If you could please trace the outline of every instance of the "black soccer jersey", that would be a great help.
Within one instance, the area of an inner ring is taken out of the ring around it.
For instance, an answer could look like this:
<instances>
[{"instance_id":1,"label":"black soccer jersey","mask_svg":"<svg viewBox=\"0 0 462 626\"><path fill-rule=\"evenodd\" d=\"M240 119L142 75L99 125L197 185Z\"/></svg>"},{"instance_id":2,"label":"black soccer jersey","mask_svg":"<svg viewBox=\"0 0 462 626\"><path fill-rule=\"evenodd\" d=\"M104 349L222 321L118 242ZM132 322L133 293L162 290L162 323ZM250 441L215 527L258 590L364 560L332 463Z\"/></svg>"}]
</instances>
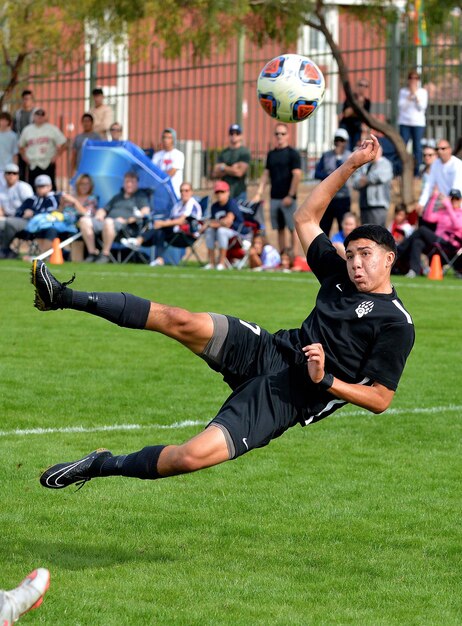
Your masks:
<instances>
[{"instance_id":1,"label":"black soccer jersey","mask_svg":"<svg viewBox=\"0 0 462 626\"><path fill-rule=\"evenodd\" d=\"M275 333L275 339L280 349L286 353L292 353L294 363L302 363L305 358L301 350L303 346L317 342L322 344L325 352L325 370L347 383L360 383L377 382L392 390L396 389L406 361L414 343L415 334L412 319L397 296L395 289L389 294L362 293L358 291L348 276L346 263L337 253L325 234L320 234L309 247L307 258L309 265L321 284L315 307L300 329Z\"/></svg>"}]
</instances>

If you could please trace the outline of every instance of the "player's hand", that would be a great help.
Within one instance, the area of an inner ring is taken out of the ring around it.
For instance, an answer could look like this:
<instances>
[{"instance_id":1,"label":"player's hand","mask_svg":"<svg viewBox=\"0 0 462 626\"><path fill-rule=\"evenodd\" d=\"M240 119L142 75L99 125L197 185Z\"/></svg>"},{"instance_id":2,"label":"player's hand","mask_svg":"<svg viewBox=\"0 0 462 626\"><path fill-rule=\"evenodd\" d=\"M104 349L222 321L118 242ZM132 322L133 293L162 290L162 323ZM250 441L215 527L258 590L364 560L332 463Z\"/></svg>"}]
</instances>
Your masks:
<instances>
[{"instance_id":1,"label":"player's hand","mask_svg":"<svg viewBox=\"0 0 462 626\"><path fill-rule=\"evenodd\" d=\"M321 343L313 343L302 348L303 351L307 359L308 374L311 380L315 383L319 383L323 378L325 374L324 365L325 367L325 354Z\"/></svg>"},{"instance_id":2,"label":"player's hand","mask_svg":"<svg viewBox=\"0 0 462 626\"><path fill-rule=\"evenodd\" d=\"M377 138L371 133L370 139L366 139L362 141L358 148L351 154L348 160L355 168L358 168L365 164L370 162L374 160L377 156L380 145Z\"/></svg>"}]
</instances>

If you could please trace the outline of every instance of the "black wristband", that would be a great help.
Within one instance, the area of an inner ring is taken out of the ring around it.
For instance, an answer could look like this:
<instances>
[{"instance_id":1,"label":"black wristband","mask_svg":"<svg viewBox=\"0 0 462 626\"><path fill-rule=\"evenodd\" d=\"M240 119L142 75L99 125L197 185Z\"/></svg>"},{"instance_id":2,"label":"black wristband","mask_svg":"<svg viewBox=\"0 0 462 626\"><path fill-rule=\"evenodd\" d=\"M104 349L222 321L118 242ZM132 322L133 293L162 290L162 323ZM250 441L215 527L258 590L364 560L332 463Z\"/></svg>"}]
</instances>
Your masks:
<instances>
[{"instance_id":1,"label":"black wristband","mask_svg":"<svg viewBox=\"0 0 462 626\"><path fill-rule=\"evenodd\" d=\"M297 195L295 194L288 194L289 196L290 197L295 200L297 197Z\"/></svg>"},{"instance_id":2,"label":"black wristband","mask_svg":"<svg viewBox=\"0 0 462 626\"><path fill-rule=\"evenodd\" d=\"M333 385L334 381L334 377L332 374L326 373L325 374L322 380L318 383L321 388L325 390L329 390Z\"/></svg>"}]
</instances>

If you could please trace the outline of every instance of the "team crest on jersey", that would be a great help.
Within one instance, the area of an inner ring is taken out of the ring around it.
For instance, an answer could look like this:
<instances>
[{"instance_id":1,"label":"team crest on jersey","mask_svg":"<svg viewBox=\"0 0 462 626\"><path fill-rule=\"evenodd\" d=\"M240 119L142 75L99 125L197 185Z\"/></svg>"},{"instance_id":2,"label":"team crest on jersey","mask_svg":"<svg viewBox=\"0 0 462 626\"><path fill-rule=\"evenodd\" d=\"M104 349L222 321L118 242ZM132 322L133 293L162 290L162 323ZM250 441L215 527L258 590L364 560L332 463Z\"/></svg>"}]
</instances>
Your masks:
<instances>
[{"instance_id":1,"label":"team crest on jersey","mask_svg":"<svg viewBox=\"0 0 462 626\"><path fill-rule=\"evenodd\" d=\"M372 301L364 301L355 309L356 315L357 313L358 318L360 318L367 314L372 310L374 306L374 302Z\"/></svg>"}]
</instances>

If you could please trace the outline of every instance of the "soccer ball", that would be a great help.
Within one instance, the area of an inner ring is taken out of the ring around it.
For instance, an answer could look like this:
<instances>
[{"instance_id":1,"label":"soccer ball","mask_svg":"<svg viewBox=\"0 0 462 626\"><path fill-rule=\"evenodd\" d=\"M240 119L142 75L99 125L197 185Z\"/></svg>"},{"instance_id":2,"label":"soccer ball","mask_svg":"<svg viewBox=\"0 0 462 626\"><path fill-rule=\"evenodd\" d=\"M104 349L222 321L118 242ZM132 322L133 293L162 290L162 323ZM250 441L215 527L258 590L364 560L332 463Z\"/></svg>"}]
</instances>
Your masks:
<instances>
[{"instance_id":1,"label":"soccer ball","mask_svg":"<svg viewBox=\"0 0 462 626\"><path fill-rule=\"evenodd\" d=\"M325 82L323 74L317 65L307 57L295 54L285 54L274 58L265 65L258 78L257 85L257 93L260 104L266 113L272 117L283 122L299 122L305 120L315 112L322 102L325 92Z\"/></svg>"}]
</instances>

